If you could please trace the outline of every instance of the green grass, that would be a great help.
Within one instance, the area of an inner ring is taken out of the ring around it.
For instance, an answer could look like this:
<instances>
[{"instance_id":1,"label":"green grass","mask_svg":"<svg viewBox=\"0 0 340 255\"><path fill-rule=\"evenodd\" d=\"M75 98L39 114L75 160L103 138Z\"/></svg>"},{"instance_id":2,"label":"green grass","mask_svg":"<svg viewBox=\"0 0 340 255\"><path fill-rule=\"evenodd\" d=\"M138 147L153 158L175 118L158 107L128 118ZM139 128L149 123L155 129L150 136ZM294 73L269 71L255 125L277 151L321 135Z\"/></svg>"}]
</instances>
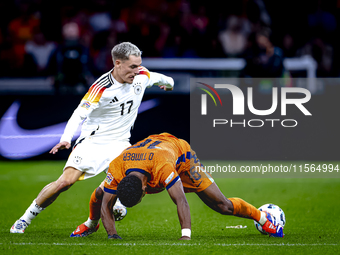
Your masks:
<instances>
[{"instance_id":1,"label":"green grass","mask_svg":"<svg viewBox=\"0 0 340 255\"><path fill-rule=\"evenodd\" d=\"M240 197L257 207L270 202L278 204L285 211L287 223L284 230L286 236L282 239L262 235L256 230L252 221L231 216L220 215L205 206L195 194L187 194L192 216L192 241L177 241L181 234L175 206L166 192L146 196L141 204L129 209L125 219L117 224L117 231L124 240L108 240L105 230L102 225L97 233L85 238L68 238L76 226L86 220L88 215L88 203L90 195L94 189L104 178L104 174L88 180L76 183L71 189L64 193L49 207L34 220L23 235L9 233L10 227L23 213L42 188L48 183L59 177L65 161L7 161L0 163L0 194L1 200L0 209L1 213L0 228L0 254L143 254L256 254L260 253L289 254L339 254L340 218L340 178L215 178L216 183L227 197ZM246 225L245 229L226 229L227 226ZM240 161L232 164L241 165Z\"/></svg>"}]
</instances>

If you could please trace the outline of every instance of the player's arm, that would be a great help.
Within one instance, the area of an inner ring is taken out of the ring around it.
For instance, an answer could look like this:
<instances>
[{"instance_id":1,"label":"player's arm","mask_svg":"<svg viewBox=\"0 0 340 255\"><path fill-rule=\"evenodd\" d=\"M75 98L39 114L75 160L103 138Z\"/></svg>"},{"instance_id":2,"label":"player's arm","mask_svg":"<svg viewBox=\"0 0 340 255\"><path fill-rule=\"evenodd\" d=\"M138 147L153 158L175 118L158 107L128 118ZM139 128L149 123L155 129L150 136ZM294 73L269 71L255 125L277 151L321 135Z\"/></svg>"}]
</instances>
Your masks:
<instances>
[{"instance_id":1,"label":"player's arm","mask_svg":"<svg viewBox=\"0 0 340 255\"><path fill-rule=\"evenodd\" d=\"M148 83L148 87L154 86L158 86L162 89L169 91L173 90L174 85L174 81L173 78L159 73L154 72L150 72L149 70L142 66L140 66L139 69L140 74L145 74L148 78L149 79Z\"/></svg>"},{"instance_id":2,"label":"player's arm","mask_svg":"<svg viewBox=\"0 0 340 255\"><path fill-rule=\"evenodd\" d=\"M58 150L67 149L69 149L71 146L72 139L77 130L79 126L86 117L87 115L86 109L85 109L80 106L78 106L67 123L63 134L61 138L59 143L51 149L50 153L54 154L58 152Z\"/></svg>"},{"instance_id":3,"label":"player's arm","mask_svg":"<svg viewBox=\"0 0 340 255\"><path fill-rule=\"evenodd\" d=\"M174 86L174 82L173 78L159 73L154 72L150 72L150 77L152 85L157 86L158 86L166 91L172 91Z\"/></svg>"},{"instance_id":4,"label":"player's arm","mask_svg":"<svg viewBox=\"0 0 340 255\"><path fill-rule=\"evenodd\" d=\"M172 91L173 89L173 87L169 88L164 85L158 87L160 87L160 88L166 91Z\"/></svg>"},{"instance_id":5,"label":"player's arm","mask_svg":"<svg viewBox=\"0 0 340 255\"><path fill-rule=\"evenodd\" d=\"M177 211L182 231L182 237L178 240L190 240L191 238L191 223L190 208L185 195L183 188L182 183L180 179L177 180L168 190L168 192L170 196L173 201L177 206Z\"/></svg>"},{"instance_id":6,"label":"player's arm","mask_svg":"<svg viewBox=\"0 0 340 255\"><path fill-rule=\"evenodd\" d=\"M113 213L113 207L116 202L117 198L116 194L112 194L105 191L103 197L102 201L101 214L101 219L108 235L109 240L110 239L122 239L117 233L115 226L115 219Z\"/></svg>"},{"instance_id":7,"label":"player's arm","mask_svg":"<svg viewBox=\"0 0 340 255\"><path fill-rule=\"evenodd\" d=\"M88 101L88 97L90 94L91 88L95 85L93 85L88 92L83 98L78 106L74 111L72 115L68 121L63 134L61 137L60 142L55 146L51 149L50 153L54 154L58 152L58 150L67 149L69 149L71 146L72 139L77 130L84 119L88 117L92 111L98 107L98 103L96 103Z\"/></svg>"}]
</instances>

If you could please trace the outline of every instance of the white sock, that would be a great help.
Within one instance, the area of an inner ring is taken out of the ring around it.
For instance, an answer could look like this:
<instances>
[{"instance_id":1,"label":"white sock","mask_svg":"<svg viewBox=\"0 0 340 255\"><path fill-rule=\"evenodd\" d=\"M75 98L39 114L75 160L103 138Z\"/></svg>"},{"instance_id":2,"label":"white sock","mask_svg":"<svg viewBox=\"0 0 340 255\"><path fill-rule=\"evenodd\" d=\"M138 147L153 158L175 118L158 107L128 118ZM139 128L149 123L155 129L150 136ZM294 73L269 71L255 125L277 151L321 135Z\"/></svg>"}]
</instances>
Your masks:
<instances>
[{"instance_id":1,"label":"white sock","mask_svg":"<svg viewBox=\"0 0 340 255\"><path fill-rule=\"evenodd\" d=\"M259 221L259 223L261 226L264 225L267 220L266 213L262 211L261 212L261 217Z\"/></svg>"},{"instance_id":2,"label":"white sock","mask_svg":"<svg viewBox=\"0 0 340 255\"><path fill-rule=\"evenodd\" d=\"M45 209L36 204L36 200L34 200L30 206L27 209L24 214L20 219L25 220L29 225L33 219L41 212Z\"/></svg>"},{"instance_id":3,"label":"white sock","mask_svg":"<svg viewBox=\"0 0 340 255\"><path fill-rule=\"evenodd\" d=\"M96 227L98 224L99 220L91 220L89 217L88 220L84 223L87 227L92 228Z\"/></svg>"}]
</instances>

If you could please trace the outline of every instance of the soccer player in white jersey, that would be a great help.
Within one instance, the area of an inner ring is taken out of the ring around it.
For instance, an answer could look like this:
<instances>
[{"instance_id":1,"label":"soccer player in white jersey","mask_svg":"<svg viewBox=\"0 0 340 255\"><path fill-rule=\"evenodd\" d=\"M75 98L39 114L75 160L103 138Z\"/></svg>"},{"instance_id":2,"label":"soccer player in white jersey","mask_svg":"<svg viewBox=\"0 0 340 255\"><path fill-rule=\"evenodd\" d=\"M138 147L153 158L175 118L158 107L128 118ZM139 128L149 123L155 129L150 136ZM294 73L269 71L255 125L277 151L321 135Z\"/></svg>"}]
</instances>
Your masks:
<instances>
[{"instance_id":1,"label":"soccer player in white jersey","mask_svg":"<svg viewBox=\"0 0 340 255\"><path fill-rule=\"evenodd\" d=\"M80 136L77 140L60 177L55 181L45 186L24 213L13 225L10 230L11 233L23 233L32 220L58 197L60 193L67 190L78 180L83 180L95 176L103 171L107 172L110 162L129 146L130 131L136 119L139 107L146 88L156 85L165 90L172 90L174 85L173 78L154 72L150 72L142 66L141 52L138 47L127 41L114 46L111 52L114 68L96 80L73 113L67 124L59 143L51 149L50 153L54 154L61 150L70 148L72 139L79 126L83 122ZM85 236L98 230L99 225L100 211L96 210L96 203L101 203L103 192L103 182L93 193L90 200L90 218L75 230L70 236Z\"/></svg>"}]
</instances>

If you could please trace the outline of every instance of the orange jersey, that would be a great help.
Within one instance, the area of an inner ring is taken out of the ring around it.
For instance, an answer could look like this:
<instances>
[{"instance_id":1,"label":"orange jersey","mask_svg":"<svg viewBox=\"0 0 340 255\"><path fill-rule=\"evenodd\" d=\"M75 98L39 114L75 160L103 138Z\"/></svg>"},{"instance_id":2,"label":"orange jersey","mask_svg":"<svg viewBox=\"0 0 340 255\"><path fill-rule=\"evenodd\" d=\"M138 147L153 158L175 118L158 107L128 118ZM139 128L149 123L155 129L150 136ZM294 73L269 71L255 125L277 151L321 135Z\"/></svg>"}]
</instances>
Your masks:
<instances>
[{"instance_id":1,"label":"orange jersey","mask_svg":"<svg viewBox=\"0 0 340 255\"><path fill-rule=\"evenodd\" d=\"M158 135L152 135L123 151L116 159L111 162L104 185L104 190L109 193L116 194L117 186L122 179L132 171L138 171L148 176L147 189L147 194L160 192L165 189L169 189L174 183L181 179L183 183L183 187L187 188L187 192L193 191L197 192L203 190L213 182L211 175L203 175L197 170L196 165L200 168L201 164L195 153L190 146L185 140L179 139L172 135L167 133L163 133Z\"/></svg>"}]
</instances>

